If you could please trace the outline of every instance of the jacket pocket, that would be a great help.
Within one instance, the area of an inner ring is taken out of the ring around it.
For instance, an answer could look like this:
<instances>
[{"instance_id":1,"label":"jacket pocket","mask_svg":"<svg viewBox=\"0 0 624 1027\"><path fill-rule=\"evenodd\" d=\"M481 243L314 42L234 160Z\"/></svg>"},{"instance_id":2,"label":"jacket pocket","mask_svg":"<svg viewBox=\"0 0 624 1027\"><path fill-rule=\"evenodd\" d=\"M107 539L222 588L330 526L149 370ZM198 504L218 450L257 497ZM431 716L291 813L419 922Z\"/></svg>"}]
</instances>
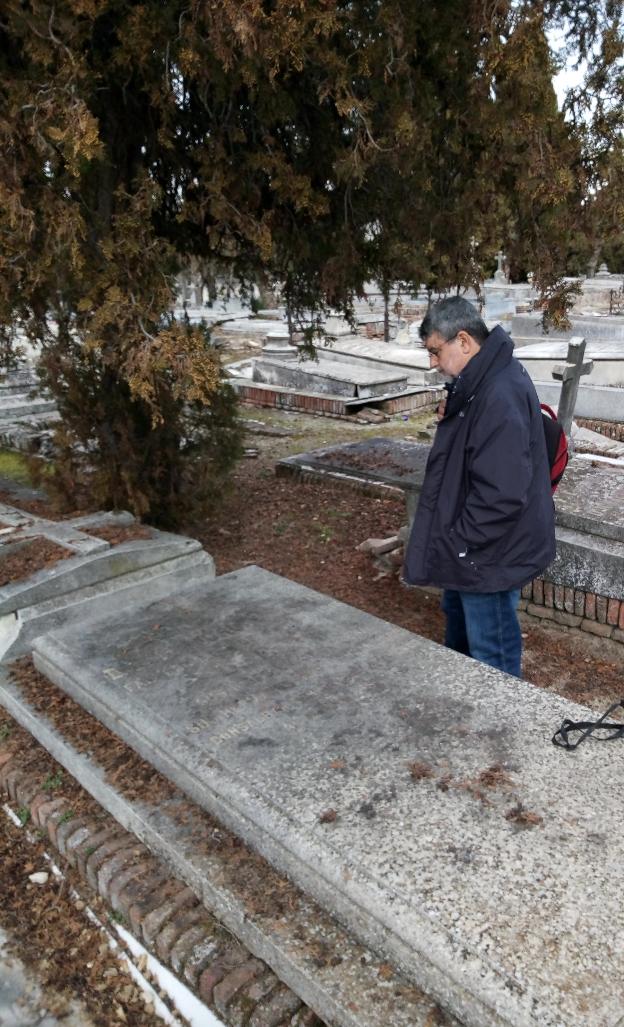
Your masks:
<instances>
[{"instance_id":1,"label":"jacket pocket","mask_svg":"<svg viewBox=\"0 0 624 1027\"><path fill-rule=\"evenodd\" d=\"M482 552L469 550L459 539L451 529L443 535L439 535L431 549L429 563L432 579L437 578L455 584L457 588L466 588L472 590L477 590L483 574L481 562Z\"/></svg>"}]
</instances>

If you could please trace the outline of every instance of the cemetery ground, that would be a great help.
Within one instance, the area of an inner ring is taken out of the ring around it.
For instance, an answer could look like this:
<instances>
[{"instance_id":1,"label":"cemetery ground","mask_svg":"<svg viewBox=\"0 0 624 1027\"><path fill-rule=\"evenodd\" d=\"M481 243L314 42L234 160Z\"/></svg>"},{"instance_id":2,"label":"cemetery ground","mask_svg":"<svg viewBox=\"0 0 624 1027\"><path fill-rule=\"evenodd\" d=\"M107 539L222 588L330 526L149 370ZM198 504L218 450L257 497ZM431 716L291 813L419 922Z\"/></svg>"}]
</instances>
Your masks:
<instances>
[{"instance_id":1,"label":"cemetery ground","mask_svg":"<svg viewBox=\"0 0 624 1027\"><path fill-rule=\"evenodd\" d=\"M320 446L384 436L422 441L432 422L432 413L370 425L282 411L243 408L240 415L249 421L248 457L240 462L222 507L204 523L184 526L186 533L199 539L215 560L219 575L253 563L440 643L443 638L443 619L435 590L403 588L396 571L376 564L370 555L355 548L367 538L393 536L406 518L403 498L394 494L374 495L328 480L302 480L275 477L275 460ZM39 839L27 841L24 833L3 819L0 829L0 888L5 898L0 915L0 926L10 931L24 960L44 969L46 986L58 997L59 1011L70 996L82 995L93 1023L126 1022L140 1027L156 1022L135 988L121 979L100 935L89 927L81 913L82 899L71 899L69 886L56 882L44 888L28 883L28 873L41 867L44 843ZM533 684L599 710L622 696L624 647L614 642L553 626L534 625L530 618L523 618L525 678ZM0 712L0 739L11 733L30 768L38 767L45 780L54 779L55 764L4 712ZM65 773L53 795L61 795L75 815L89 815L93 802ZM0 483L0 498L16 505L29 506L24 479L15 487L15 468L11 468L13 485L6 476ZM267 888L250 880L250 899L267 903ZM147 789L160 787L149 774L139 781ZM45 502L35 501L35 513L49 515ZM86 748L94 742L83 736L82 743ZM89 904L100 902L89 893Z\"/></svg>"},{"instance_id":2,"label":"cemetery ground","mask_svg":"<svg viewBox=\"0 0 624 1027\"><path fill-rule=\"evenodd\" d=\"M438 642L443 642L444 621L436 589L407 589L398 582L398 571L377 566L368 553L359 552L356 547L367 538L383 539L396 533L405 520L405 503L401 496L381 498L338 483L275 478L274 461L306 449L375 437L390 437L421 441L434 422L431 412L371 426L280 411L247 411L244 416L263 421L268 429L292 432L288 436L254 435L250 442L258 451L258 457L242 461L236 470L233 491L216 517L194 531L215 559L218 573L227 573L251 562ZM523 617L524 651L523 676L533 684L598 709L622 697L624 686L624 647L618 643L549 625L535 625L535 618Z\"/></svg>"}]
</instances>

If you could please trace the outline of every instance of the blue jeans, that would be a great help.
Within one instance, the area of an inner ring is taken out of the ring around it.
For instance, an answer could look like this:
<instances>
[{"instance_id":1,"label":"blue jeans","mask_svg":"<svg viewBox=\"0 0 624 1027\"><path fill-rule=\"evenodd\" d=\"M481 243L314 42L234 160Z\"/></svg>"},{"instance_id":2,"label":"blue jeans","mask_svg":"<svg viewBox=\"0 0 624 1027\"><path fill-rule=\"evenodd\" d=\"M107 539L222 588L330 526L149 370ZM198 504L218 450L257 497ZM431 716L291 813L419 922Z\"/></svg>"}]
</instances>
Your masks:
<instances>
[{"instance_id":1,"label":"blue jeans","mask_svg":"<svg viewBox=\"0 0 624 1027\"><path fill-rule=\"evenodd\" d=\"M520 595L519 589L492 593L473 593L445 589L442 599L442 608L446 615L445 646L515 676L521 677L522 644L520 627L516 611Z\"/></svg>"}]
</instances>

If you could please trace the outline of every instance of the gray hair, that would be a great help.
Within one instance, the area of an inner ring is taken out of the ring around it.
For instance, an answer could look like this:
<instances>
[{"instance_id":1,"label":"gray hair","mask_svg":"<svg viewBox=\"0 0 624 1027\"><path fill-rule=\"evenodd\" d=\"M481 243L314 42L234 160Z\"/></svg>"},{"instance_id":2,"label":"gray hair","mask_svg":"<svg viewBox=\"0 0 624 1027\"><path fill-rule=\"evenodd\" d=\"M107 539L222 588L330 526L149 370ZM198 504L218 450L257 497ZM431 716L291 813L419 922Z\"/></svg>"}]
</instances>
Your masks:
<instances>
[{"instance_id":1,"label":"gray hair","mask_svg":"<svg viewBox=\"0 0 624 1027\"><path fill-rule=\"evenodd\" d=\"M454 338L459 331L463 330L473 337L480 346L490 333L475 306L463 297L459 296L454 296L443 299L431 306L420 327L419 332L421 338L424 342L436 331L444 340L448 341Z\"/></svg>"}]
</instances>

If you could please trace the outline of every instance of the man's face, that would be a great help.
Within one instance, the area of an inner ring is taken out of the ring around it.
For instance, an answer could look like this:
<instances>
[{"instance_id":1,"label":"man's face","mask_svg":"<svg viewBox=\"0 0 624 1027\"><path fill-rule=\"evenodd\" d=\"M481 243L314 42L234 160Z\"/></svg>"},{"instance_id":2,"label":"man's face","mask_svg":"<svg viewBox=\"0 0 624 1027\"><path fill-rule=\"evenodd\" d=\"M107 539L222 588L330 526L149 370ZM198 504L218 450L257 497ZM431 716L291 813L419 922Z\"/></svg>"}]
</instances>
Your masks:
<instances>
[{"instance_id":1,"label":"man's face","mask_svg":"<svg viewBox=\"0 0 624 1027\"><path fill-rule=\"evenodd\" d=\"M472 357L478 351L479 347L475 340L466 332L462 330L449 340L444 340L440 333L435 330L425 341L425 345L430 357L431 367L439 370L442 374L452 377L457 377Z\"/></svg>"}]
</instances>

